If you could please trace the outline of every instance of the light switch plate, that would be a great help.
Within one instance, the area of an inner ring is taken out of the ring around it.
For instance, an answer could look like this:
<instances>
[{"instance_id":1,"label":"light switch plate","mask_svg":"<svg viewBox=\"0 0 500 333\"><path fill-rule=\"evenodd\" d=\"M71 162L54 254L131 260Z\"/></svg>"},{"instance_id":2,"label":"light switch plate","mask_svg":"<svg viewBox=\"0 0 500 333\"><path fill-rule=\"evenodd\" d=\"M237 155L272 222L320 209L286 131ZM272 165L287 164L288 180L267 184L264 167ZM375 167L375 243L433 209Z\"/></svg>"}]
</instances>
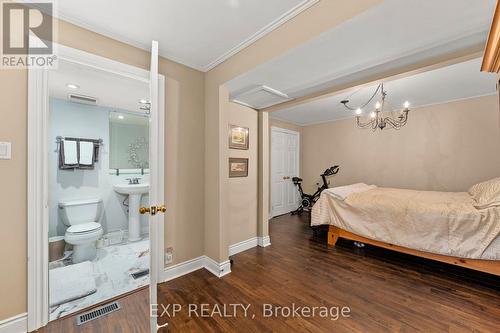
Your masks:
<instances>
[{"instance_id":1,"label":"light switch plate","mask_svg":"<svg viewBox=\"0 0 500 333\"><path fill-rule=\"evenodd\" d=\"M11 143L9 142L0 142L0 160L10 160L11 158Z\"/></svg>"}]
</instances>

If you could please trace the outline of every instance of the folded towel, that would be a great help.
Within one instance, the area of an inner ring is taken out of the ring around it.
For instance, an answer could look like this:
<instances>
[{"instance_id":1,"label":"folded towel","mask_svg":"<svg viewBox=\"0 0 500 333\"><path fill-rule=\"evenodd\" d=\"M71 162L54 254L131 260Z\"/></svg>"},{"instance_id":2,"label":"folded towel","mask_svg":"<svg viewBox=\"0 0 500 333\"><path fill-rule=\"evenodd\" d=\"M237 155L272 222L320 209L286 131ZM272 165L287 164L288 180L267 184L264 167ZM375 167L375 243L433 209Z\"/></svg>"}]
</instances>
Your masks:
<instances>
[{"instance_id":1,"label":"folded towel","mask_svg":"<svg viewBox=\"0 0 500 333\"><path fill-rule=\"evenodd\" d=\"M85 260L85 262L49 270L49 303L51 307L85 297L96 292L97 290L94 276L93 275L93 267L91 262Z\"/></svg>"},{"instance_id":2,"label":"folded towel","mask_svg":"<svg viewBox=\"0 0 500 333\"><path fill-rule=\"evenodd\" d=\"M355 184L349 185L331 188L330 189L326 189L325 192L337 199L340 200L344 201L349 195L356 193L364 192L372 189L377 187L374 185L369 185L362 183L357 183Z\"/></svg>"},{"instance_id":3,"label":"folded towel","mask_svg":"<svg viewBox=\"0 0 500 333\"><path fill-rule=\"evenodd\" d=\"M59 150L59 169L72 169L76 167L78 163L78 149L77 142L73 140L64 140L60 143Z\"/></svg>"},{"instance_id":4,"label":"folded towel","mask_svg":"<svg viewBox=\"0 0 500 333\"><path fill-rule=\"evenodd\" d=\"M84 141L80 141L79 144L79 165L82 166L93 166L94 162L94 143L92 142Z\"/></svg>"}]
</instances>

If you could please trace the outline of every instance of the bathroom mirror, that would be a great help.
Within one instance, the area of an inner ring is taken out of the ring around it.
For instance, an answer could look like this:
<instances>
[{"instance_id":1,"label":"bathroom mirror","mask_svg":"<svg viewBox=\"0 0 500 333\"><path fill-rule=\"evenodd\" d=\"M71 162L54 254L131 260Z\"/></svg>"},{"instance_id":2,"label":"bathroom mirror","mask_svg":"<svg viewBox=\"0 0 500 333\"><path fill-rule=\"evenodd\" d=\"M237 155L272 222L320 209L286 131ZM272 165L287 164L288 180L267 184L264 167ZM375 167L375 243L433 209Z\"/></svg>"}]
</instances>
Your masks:
<instances>
[{"instance_id":1,"label":"bathroom mirror","mask_svg":"<svg viewBox=\"0 0 500 333\"><path fill-rule=\"evenodd\" d=\"M110 160L110 169L117 169L130 171L135 170L138 172L149 168L149 120L147 116L143 115L138 115L130 113L118 112L112 111L109 116L110 138L110 152L109 156Z\"/></svg>"}]
</instances>

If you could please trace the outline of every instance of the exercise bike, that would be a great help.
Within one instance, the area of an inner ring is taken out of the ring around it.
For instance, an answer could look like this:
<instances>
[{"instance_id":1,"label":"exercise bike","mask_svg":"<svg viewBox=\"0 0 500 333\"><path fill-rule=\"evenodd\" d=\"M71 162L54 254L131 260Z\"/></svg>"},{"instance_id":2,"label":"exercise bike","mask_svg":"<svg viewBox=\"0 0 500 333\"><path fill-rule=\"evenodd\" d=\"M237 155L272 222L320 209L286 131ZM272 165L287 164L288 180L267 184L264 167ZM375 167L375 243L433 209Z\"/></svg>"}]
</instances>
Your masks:
<instances>
[{"instance_id":1,"label":"exercise bike","mask_svg":"<svg viewBox=\"0 0 500 333\"><path fill-rule=\"evenodd\" d=\"M301 205L294 211L290 214L294 215L302 213L305 210L310 210L315 203L319 198L323 190L328 189L329 185L326 178L334 175L338 173L340 167L338 165L334 165L323 172L321 176L323 182L322 186L318 187L318 188L314 194L307 194L303 192L303 189L301 184L303 180L298 177L293 177L292 180L293 182L298 188L299 193L301 197Z\"/></svg>"}]
</instances>

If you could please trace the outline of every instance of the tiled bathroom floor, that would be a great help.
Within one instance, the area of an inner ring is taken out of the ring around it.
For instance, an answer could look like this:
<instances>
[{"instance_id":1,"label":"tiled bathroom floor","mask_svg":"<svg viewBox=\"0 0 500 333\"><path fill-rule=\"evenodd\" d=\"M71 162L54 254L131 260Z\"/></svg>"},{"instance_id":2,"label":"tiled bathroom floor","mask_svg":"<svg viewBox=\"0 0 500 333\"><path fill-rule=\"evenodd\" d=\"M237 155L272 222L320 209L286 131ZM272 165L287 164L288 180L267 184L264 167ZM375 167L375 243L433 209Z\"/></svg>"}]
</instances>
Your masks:
<instances>
[{"instance_id":1,"label":"tiled bathroom floor","mask_svg":"<svg viewBox=\"0 0 500 333\"><path fill-rule=\"evenodd\" d=\"M98 249L97 258L92 261L93 275L95 279L97 290L96 292L86 297L59 305L50 308L50 321L80 310L146 285L149 283L149 276L134 279L130 274L149 268L149 241L147 238L137 242L109 246L104 248ZM62 260L57 263L50 263L50 269L65 265Z\"/></svg>"}]
</instances>

